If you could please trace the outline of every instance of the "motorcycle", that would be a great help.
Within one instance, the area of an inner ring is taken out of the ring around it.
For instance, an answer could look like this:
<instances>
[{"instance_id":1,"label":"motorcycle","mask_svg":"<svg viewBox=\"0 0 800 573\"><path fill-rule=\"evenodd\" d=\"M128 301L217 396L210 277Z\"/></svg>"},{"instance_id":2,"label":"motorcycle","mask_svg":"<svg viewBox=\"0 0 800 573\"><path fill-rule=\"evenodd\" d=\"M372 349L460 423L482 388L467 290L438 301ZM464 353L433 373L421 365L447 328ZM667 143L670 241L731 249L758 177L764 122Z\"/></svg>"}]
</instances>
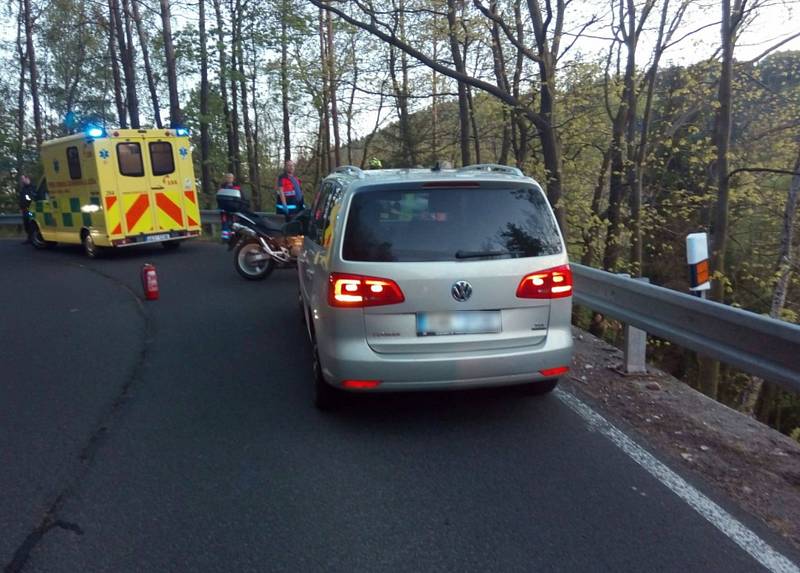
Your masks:
<instances>
[{"instance_id":1,"label":"motorcycle","mask_svg":"<svg viewBox=\"0 0 800 573\"><path fill-rule=\"evenodd\" d=\"M304 224L309 215L307 211L301 211L292 219L283 225L278 225L252 212L239 211L232 214L231 234L228 240L228 251L234 250L234 265L238 274L248 280L262 280L267 278L275 268L293 266L302 247Z\"/></svg>"}]
</instances>

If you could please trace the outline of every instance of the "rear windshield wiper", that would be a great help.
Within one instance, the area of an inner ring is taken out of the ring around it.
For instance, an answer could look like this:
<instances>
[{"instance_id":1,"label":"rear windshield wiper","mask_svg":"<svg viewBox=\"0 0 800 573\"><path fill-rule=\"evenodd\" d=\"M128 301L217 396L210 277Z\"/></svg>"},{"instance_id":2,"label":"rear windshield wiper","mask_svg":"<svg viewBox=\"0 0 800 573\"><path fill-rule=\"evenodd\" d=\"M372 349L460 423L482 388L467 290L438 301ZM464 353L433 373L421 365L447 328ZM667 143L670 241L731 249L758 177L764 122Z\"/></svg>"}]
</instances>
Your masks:
<instances>
[{"instance_id":1,"label":"rear windshield wiper","mask_svg":"<svg viewBox=\"0 0 800 573\"><path fill-rule=\"evenodd\" d=\"M455 259L481 258L488 257L498 257L512 255L513 253L509 251L505 250L499 250L492 251L488 250L484 251L474 251L460 250L455 253Z\"/></svg>"}]
</instances>

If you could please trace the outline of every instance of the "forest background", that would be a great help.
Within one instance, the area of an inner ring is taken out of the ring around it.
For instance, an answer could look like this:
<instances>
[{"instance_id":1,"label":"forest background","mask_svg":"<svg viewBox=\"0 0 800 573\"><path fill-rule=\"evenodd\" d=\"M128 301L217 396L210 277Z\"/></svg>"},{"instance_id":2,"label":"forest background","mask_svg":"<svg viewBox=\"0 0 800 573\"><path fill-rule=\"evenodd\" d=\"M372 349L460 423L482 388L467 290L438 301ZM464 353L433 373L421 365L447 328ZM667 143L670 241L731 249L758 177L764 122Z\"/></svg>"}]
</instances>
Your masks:
<instances>
[{"instance_id":1,"label":"forest background","mask_svg":"<svg viewBox=\"0 0 800 573\"><path fill-rule=\"evenodd\" d=\"M307 196L334 167L348 163L366 168L375 158L385 167L431 166L440 160L459 165L493 162L518 166L541 182L558 216L573 261L645 278L676 290L688 289L685 235L706 230L711 236L712 299L796 323L800 322L800 292L797 209L800 177L800 32L791 24L800 2L775 0L384 0L21 0L8 0L3 7L0 40L0 212L15 212L19 173L39 177L38 145L91 123L112 127L190 127L202 205L209 208L224 172L233 172L258 210L274 208L274 182L285 158L296 158ZM800 439L800 398L770 384L650 337L649 358L704 393ZM575 323L611 340L620 338L619 324L578 308Z\"/></svg>"}]
</instances>

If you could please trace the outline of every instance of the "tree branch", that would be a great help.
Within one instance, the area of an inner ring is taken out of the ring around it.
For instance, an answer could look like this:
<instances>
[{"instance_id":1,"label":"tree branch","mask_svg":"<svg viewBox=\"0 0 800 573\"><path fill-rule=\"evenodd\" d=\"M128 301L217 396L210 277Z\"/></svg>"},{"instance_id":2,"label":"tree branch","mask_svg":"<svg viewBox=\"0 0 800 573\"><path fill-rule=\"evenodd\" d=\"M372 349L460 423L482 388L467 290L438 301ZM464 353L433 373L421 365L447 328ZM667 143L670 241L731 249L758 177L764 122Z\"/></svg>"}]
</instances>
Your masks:
<instances>
[{"instance_id":1,"label":"tree branch","mask_svg":"<svg viewBox=\"0 0 800 573\"><path fill-rule=\"evenodd\" d=\"M540 58L528 48L523 45L500 16L493 13L486 7L482 4L481 0L473 0L473 4L488 18L497 24L503 31L506 36L513 45L528 58L539 63Z\"/></svg>"}]
</instances>

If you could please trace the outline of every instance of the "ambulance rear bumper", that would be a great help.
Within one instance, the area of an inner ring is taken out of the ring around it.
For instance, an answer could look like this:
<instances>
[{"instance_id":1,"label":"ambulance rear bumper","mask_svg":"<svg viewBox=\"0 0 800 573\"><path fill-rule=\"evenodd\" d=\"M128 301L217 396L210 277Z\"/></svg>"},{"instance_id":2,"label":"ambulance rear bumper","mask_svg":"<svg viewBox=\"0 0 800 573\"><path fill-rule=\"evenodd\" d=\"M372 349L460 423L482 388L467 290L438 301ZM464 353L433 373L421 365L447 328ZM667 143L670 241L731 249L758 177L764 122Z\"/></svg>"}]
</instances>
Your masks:
<instances>
[{"instance_id":1,"label":"ambulance rear bumper","mask_svg":"<svg viewBox=\"0 0 800 573\"><path fill-rule=\"evenodd\" d=\"M120 239L116 239L110 240L111 245L115 247L125 247L146 244L188 239L200 236L200 230L191 231L183 230L152 234L143 234L124 237Z\"/></svg>"}]
</instances>

